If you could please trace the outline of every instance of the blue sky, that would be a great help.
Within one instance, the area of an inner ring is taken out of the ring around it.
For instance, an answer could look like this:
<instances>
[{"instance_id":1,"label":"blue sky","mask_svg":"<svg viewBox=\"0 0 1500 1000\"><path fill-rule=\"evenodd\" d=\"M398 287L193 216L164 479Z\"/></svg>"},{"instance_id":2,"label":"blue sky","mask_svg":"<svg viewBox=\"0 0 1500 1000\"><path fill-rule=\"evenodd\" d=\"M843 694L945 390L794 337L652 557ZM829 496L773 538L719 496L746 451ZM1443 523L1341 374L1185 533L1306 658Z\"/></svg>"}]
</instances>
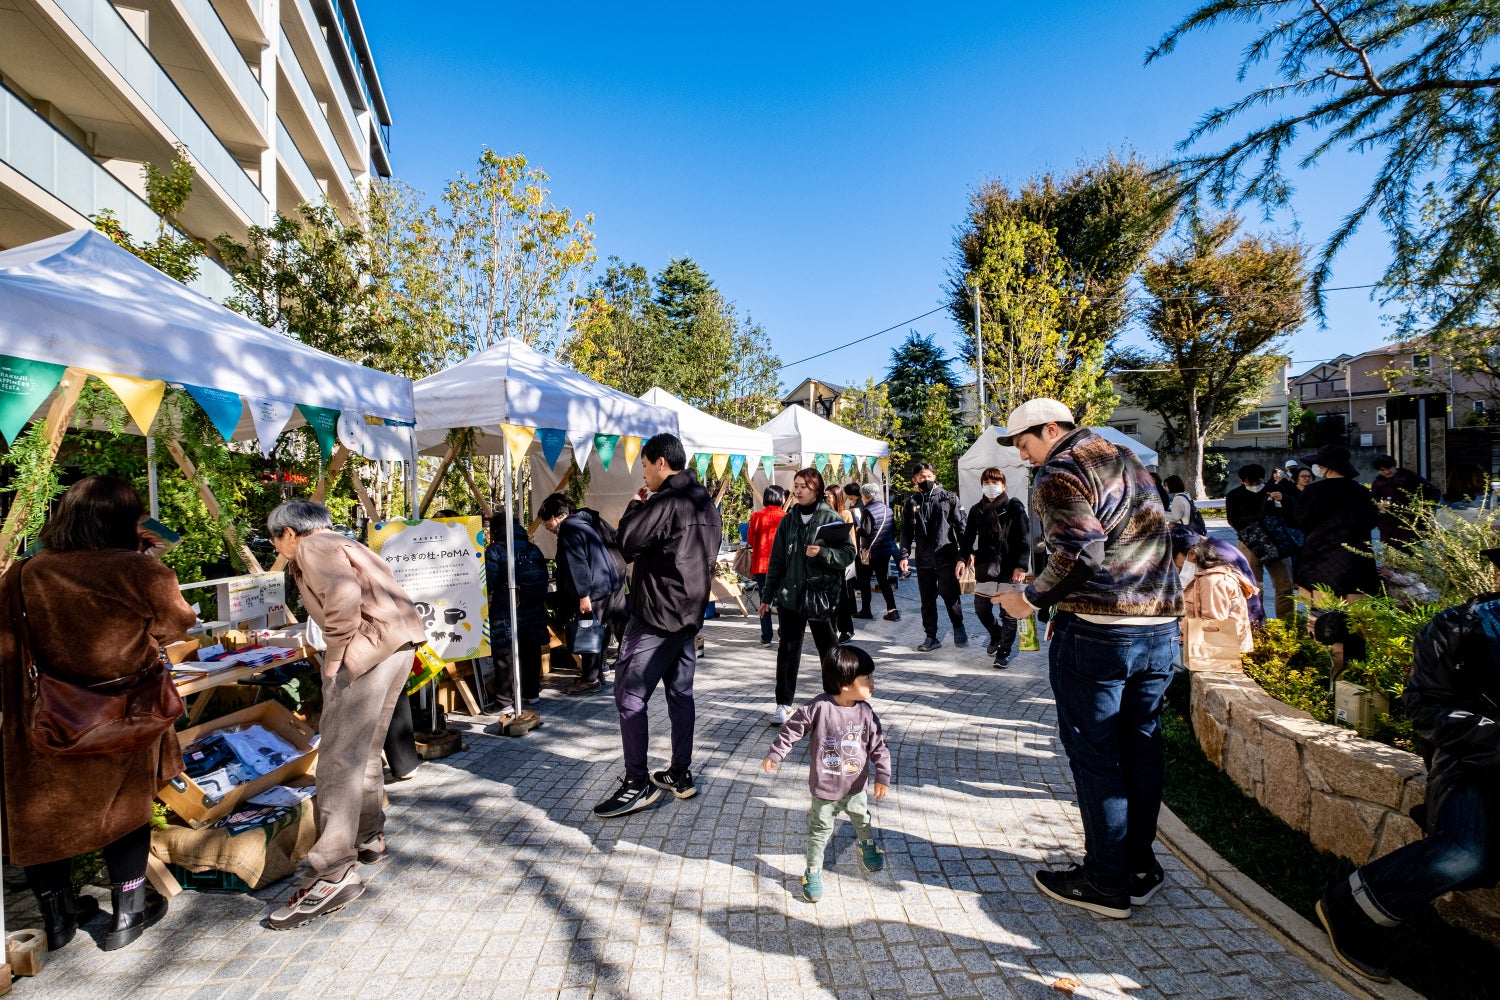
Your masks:
<instances>
[{"instance_id":1,"label":"blue sky","mask_svg":"<svg viewBox=\"0 0 1500 1000\"><path fill-rule=\"evenodd\" d=\"M397 175L435 199L447 179L472 167L482 147L523 154L550 174L554 202L593 214L601 262L611 254L658 271L673 256L693 256L737 307L764 325L783 361L794 362L938 307L955 234L973 187L992 177L1018 183L1031 173L1068 168L1128 143L1150 159L1167 156L1201 113L1244 92L1234 75L1246 34L1199 35L1163 62L1143 67L1144 52L1190 5L1159 0L919 5L855 3L415 4L370 1L360 8L394 117L392 155ZM1299 176L1295 215L1250 222L1319 244L1363 190L1373 164L1344 155ZM1289 352L1299 364L1372 347L1386 338L1379 306L1363 291L1331 292L1327 329L1311 324L1292 338ZM810 375L847 383L881 376L905 329L782 372L787 388ZM1333 285L1368 285L1385 269L1385 235L1371 227L1341 256ZM941 312L911 325L953 349L957 329Z\"/></svg>"}]
</instances>

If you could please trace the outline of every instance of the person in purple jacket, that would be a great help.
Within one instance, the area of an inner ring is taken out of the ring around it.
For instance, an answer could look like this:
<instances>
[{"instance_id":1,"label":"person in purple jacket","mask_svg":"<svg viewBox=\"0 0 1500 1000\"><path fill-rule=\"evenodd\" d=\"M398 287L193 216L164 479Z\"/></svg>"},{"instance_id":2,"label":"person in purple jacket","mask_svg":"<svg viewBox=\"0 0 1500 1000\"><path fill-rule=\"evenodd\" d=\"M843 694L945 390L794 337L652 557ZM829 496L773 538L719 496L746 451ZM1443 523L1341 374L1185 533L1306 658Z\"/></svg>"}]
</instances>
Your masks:
<instances>
[{"instance_id":1,"label":"person in purple jacket","mask_svg":"<svg viewBox=\"0 0 1500 1000\"><path fill-rule=\"evenodd\" d=\"M797 709L783 725L763 764L763 771L771 774L801 736L808 735L811 744L809 781L812 799L808 815L807 868L802 880L802 896L811 903L821 899L823 856L840 810L846 814L854 827L862 865L870 873L884 868L883 853L875 842L865 788L872 763L876 772L871 795L878 801L887 795L891 778L891 759L878 718L867 702L873 693L874 662L866 651L849 643L835 646L823 659L823 694Z\"/></svg>"}]
</instances>

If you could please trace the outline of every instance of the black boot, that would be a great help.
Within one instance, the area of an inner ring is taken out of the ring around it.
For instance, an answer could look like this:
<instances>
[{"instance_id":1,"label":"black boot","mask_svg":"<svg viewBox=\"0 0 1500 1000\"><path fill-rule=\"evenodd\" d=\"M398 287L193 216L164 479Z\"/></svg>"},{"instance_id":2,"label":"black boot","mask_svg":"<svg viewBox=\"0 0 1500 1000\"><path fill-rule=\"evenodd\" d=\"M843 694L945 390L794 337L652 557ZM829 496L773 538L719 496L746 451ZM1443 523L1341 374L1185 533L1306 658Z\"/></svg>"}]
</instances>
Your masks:
<instances>
[{"instance_id":1,"label":"black boot","mask_svg":"<svg viewBox=\"0 0 1500 1000\"><path fill-rule=\"evenodd\" d=\"M114 914L111 925L104 938L102 950L111 951L125 947L139 938L146 928L156 924L168 910L168 900L143 883L130 890L111 888Z\"/></svg>"},{"instance_id":2,"label":"black boot","mask_svg":"<svg viewBox=\"0 0 1500 1000\"><path fill-rule=\"evenodd\" d=\"M65 889L36 894L44 924L47 940L48 951L55 951L63 947L73 939L80 923L92 918L99 910L97 899L86 895L76 896L71 889Z\"/></svg>"}]
</instances>

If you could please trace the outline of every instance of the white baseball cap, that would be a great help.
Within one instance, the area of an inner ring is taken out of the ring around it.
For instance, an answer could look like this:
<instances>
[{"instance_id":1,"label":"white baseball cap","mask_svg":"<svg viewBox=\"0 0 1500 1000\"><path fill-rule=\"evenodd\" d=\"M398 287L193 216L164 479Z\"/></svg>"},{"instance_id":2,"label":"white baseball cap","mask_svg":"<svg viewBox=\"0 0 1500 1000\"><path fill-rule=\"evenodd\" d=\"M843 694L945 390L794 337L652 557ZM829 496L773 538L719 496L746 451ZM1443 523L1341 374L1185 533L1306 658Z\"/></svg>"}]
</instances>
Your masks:
<instances>
[{"instance_id":1,"label":"white baseball cap","mask_svg":"<svg viewBox=\"0 0 1500 1000\"><path fill-rule=\"evenodd\" d=\"M1000 444L1008 446L1012 445L1016 436L1032 428L1052 422L1073 424L1074 418L1068 408L1058 400L1047 398L1038 398L1027 401L1013 410L1008 419L1006 427L1000 429L997 437Z\"/></svg>"}]
</instances>

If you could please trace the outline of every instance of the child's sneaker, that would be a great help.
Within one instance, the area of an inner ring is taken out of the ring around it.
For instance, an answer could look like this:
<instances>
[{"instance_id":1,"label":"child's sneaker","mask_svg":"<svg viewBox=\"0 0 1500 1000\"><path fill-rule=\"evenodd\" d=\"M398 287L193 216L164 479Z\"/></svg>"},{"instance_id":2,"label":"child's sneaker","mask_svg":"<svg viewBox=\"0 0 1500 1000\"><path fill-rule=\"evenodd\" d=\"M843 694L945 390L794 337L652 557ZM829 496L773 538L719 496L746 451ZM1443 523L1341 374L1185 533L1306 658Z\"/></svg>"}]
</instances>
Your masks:
<instances>
[{"instance_id":1,"label":"child's sneaker","mask_svg":"<svg viewBox=\"0 0 1500 1000\"><path fill-rule=\"evenodd\" d=\"M879 872L884 868L883 852L873 840L868 842L859 842L858 846L862 865L867 872Z\"/></svg>"},{"instance_id":2,"label":"child's sneaker","mask_svg":"<svg viewBox=\"0 0 1500 1000\"><path fill-rule=\"evenodd\" d=\"M823 887L821 870L807 870L802 879L802 897L809 902L816 903L821 899Z\"/></svg>"}]
</instances>

